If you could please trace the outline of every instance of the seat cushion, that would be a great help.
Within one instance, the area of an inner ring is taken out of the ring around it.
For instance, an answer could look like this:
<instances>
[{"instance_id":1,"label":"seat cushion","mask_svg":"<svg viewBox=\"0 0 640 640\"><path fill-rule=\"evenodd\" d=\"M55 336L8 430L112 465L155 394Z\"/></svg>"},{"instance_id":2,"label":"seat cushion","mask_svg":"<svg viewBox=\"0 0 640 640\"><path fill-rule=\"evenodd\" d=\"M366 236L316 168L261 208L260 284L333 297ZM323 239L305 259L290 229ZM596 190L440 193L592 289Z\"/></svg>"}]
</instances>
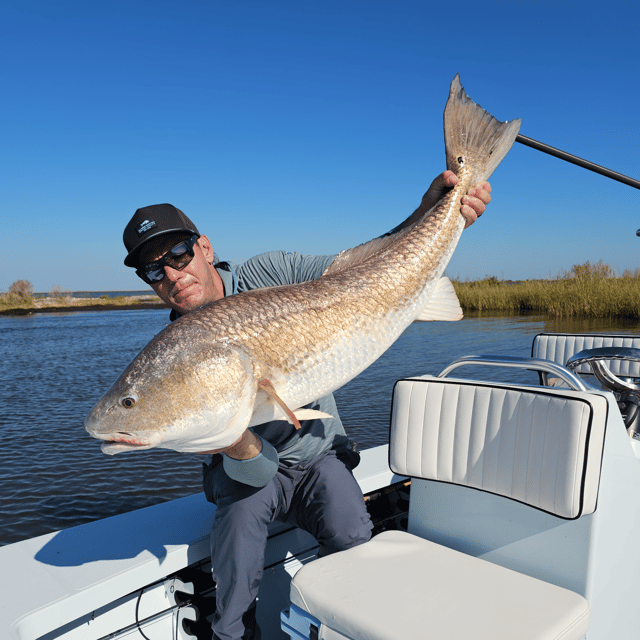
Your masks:
<instances>
[{"instance_id":1,"label":"seat cushion","mask_svg":"<svg viewBox=\"0 0 640 640\"><path fill-rule=\"evenodd\" d=\"M390 441L390 468L397 474L466 486L510 498L565 519L574 519L592 512L596 509L608 409L607 398L596 393L521 386L508 386L485 382L423 377L397 381L393 395Z\"/></svg>"},{"instance_id":2,"label":"seat cushion","mask_svg":"<svg viewBox=\"0 0 640 640\"><path fill-rule=\"evenodd\" d=\"M303 567L295 576L291 586L291 602L316 617L321 623L320 638L331 640L346 638L354 640L405 640L413 638L460 640L578 640L588 631L590 615L589 605L583 597L573 592L400 531L388 531L357 547L319 559Z\"/></svg>"}]
</instances>

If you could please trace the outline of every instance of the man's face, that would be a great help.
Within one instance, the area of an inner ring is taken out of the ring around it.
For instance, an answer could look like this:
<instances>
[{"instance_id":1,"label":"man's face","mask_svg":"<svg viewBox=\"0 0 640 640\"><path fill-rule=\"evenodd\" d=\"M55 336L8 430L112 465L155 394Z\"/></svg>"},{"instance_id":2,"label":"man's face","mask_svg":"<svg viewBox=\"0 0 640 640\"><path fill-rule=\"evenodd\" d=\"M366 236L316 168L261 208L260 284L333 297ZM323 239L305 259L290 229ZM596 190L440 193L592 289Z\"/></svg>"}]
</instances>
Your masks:
<instances>
[{"instance_id":1,"label":"man's face","mask_svg":"<svg viewBox=\"0 0 640 640\"><path fill-rule=\"evenodd\" d=\"M193 246L194 256L190 263L180 271L167 265L164 266L165 276L160 282L151 285L156 294L180 314L184 314L210 302L220 299L224 297L224 290L221 279L212 265L214 253L207 236L201 236ZM149 262L158 260L164 254L162 253L144 261Z\"/></svg>"}]
</instances>

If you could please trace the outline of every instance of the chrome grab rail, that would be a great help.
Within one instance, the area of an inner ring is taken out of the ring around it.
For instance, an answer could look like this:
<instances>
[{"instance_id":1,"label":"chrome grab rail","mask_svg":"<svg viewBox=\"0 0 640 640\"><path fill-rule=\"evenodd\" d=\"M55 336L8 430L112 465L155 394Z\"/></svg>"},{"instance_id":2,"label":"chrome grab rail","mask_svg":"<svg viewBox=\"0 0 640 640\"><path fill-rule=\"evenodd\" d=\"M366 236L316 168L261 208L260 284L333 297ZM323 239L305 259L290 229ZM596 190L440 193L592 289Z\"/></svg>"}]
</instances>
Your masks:
<instances>
[{"instance_id":1,"label":"chrome grab rail","mask_svg":"<svg viewBox=\"0 0 640 640\"><path fill-rule=\"evenodd\" d=\"M437 377L445 378L454 370L462 366L471 365L482 365L524 369L552 375L559 378L569 385L571 389L579 391L590 391L593 387L581 379L571 371L559 364L549 360L538 358L530 358L506 356L474 355L459 358L448 365L438 373Z\"/></svg>"}]
</instances>

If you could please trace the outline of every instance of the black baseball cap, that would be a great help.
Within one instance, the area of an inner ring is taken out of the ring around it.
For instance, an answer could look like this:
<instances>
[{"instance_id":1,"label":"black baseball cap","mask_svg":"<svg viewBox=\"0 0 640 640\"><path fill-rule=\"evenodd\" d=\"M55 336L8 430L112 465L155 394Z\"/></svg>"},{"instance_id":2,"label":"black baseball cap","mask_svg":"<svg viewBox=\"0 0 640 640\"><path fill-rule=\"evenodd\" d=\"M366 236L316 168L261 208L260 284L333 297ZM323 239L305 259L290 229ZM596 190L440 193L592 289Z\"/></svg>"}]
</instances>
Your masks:
<instances>
[{"instance_id":1,"label":"black baseball cap","mask_svg":"<svg viewBox=\"0 0 640 640\"><path fill-rule=\"evenodd\" d=\"M123 264L129 267L137 267L139 253L143 245L153 238L170 233L182 233L186 232L200 236L199 232L191 220L180 210L170 204L157 204L138 209L124 230L123 237L124 244L128 252Z\"/></svg>"}]
</instances>

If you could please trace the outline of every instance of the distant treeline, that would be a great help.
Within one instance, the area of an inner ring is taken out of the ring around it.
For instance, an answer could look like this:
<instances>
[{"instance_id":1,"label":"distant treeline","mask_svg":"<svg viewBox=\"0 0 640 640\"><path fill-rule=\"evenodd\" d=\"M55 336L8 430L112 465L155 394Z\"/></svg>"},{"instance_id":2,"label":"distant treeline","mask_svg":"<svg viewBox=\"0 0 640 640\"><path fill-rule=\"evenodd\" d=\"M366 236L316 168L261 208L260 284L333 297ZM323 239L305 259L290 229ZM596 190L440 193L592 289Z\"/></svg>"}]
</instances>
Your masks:
<instances>
[{"instance_id":1,"label":"distant treeline","mask_svg":"<svg viewBox=\"0 0 640 640\"><path fill-rule=\"evenodd\" d=\"M575 265L568 271L561 272L554 280L502 281L491 275L477 281L453 283L464 312L482 312L520 313L525 312L557 317L583 317L640 319L640 269L625 272L619 277L609 265L600 261L594 265L589 262L579 265Z\"/></svg>"}]
</instances>

